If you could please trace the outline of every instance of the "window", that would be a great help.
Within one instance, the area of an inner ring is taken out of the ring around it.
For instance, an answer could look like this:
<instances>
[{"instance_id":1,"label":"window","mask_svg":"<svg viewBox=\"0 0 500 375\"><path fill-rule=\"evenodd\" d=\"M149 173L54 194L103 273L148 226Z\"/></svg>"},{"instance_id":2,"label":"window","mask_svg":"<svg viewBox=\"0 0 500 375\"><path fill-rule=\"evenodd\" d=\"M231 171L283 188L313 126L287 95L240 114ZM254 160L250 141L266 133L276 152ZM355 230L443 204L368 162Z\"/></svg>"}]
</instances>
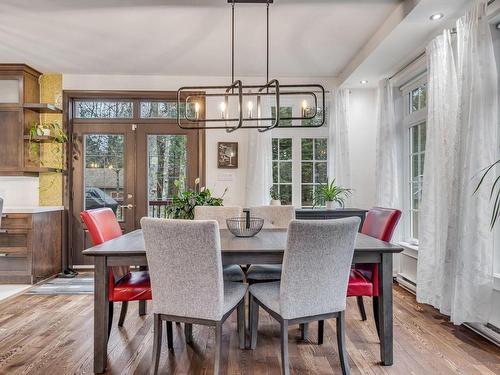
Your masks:
<instances>
[{"instance_id":1,"label":"window","mask_svg":"<svg viewBox=\"0 0 500 375\"><path fill-rule=\"evenodd\" d=\"M292 107L290 106L285 106L287 107L280 106L280 118L291 118L292 116ZM278 126L291 126L292 124L292 120L280 120ZM276 107L272 105L271 110L271 117L275 118L276 114Z\"/></svg>"},{"instance_id":2,"label":"window","mask_svg":"<svg viewBox=\"0 0 500 375\"><path fill-rule=\"evenodd\" d=\"M411 201L409 206L410 212L410 237L414 240L418 241L419 235L419 221L418 214L422 195L422 191L424 167L426 134L426 122L421 123L413 126L409 129L410 135L409 144L410 184L409 189Z\"/></svg>"},{"instance_id":3,"label":"window","mask_svg":"<svg viewBox=\"0 0 500 375\"><path fill-rule=\"evenodd\" d=\"M301 205L304 207L312 207L313 205L314 192L319 184L323 184L328 182L327 149L327 138L301 138Z\"/></svg>"},{"instance_id":4,"label":"window","mask_svg":"<svg viewBox=\"0 0 500 375\"><path fill-rule=\"evenodd\" d=\"M292 138L273 138L272 143L272 153L273 185L273 189L278 192L278 194L282 203L287 205L292 204Z\"/></svg>"},{"instance_id":5,"label":"window","mask_svg":"<svg viewBox=\"0 0 500 375\"><path fill-rule=\"evenodd\" d=\"M404 195L405 199L404 206L405 213L404 218L405 238L410 244L418 245L419 235L419 212L422 196L423 179L426 143L427 97L427 89L425 77L417 79L401 89L404 97L404 119L405 133L404 148L406 157L405 160L405 190Z\"/></svg>"},{"instance_id":6,"label":"window","mask_svg":"<svg viewBox=\"0 0 500 375\"><path fill-rule=\"evenodd\" d=\"M272 138L273 189L277 190L282 204L291 204L297 207L312 207L314 194L315 190L319 184L327 183L328 179L328 137L313 137L303 138L297 135L288 137L278 138Z\"/></svg>"},{"instance_id":7,"label":"window","mask_svg":"<svg viewBox=\"0 0 500 375\"><path fill-rule=\"evenodd\" d=\"M146 102L140 102L140 118L156 118L177 119L177 102L175 101L168 102L156 101L150 101ZM189 106L188 115L191 118L195 116L194 108L194 104ZM183 118L185 114L186 103L180 103L181 113L181 118Z\"/></svg>"},{"instance_id":8,"label":"window","mask_svg":"<svg viewBox=\"0 0 500 375\"><path fill-rule=\"evenodd\" d=\"M77 101L74 102L75 108L75 118L82 119L98 119L129 118L133 118L133 106L132 102L126 101Z\"/></svg>"},{"instance_id":9,"label":"window","mask_svg":"<svg viewBox=\"0 0 500 375\"><path fill-rule=\"evenodd\" d=\"M322 122L323 118L323 112L321 108L317 108L316 116L314 118L310 119L306 119L301 121L301 125L304 126L317 126Z\"/></svg>"}]
</instances>

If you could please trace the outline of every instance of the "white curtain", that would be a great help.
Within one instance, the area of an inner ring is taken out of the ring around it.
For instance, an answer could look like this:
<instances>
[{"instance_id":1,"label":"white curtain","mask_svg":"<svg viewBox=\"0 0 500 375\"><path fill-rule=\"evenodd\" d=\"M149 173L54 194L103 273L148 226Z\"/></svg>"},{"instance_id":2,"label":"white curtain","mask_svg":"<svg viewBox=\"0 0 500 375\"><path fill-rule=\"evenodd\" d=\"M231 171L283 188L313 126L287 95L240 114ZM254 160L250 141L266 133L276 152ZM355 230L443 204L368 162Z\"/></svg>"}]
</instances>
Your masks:
<instances>
[{"instance_id":1,"label":"white curtain","mask_svg":"<svg viewBox=\"0 0 500 375\"><path fill-rule=\"evenodd\" d=\"M376 205L378 206L402 210L403 204L402 190L403 172L402 162L403 160L402 141L403 137L401 124L397 123L394 104L393 91L394 89L389 79L385 79L379 82L377 101L377 128L376 151L376 184L375 188L376 192ZM401 231L398 227L393 236L393 241L401 240Z\"/></svg>"},{"instance_id":2,"label":"white curtain","mask_svg":"<svg viewBox=\"0 0 500 375\"><path fill-rule=\"evenodd\" d=\"M337 185L349 188L351 187L351 168L349 150L349 90L345 89L338 89L333 91L331 98L331 102L329 107L331 110L328 117L329 121L329 141L328 150L330 163L329 164L329 174L330 179L335 178Z\"/></svg>"},{"instance_id":3,"label":"white curtain","mask_svg":"<svg viewBox=\"0 0 500 375\"><path fill-rule=\"evenodd\" d=\"M437 237L431 226L427 225L427 239L423 239L426 246L419 248L418 282L423 279L425 284L417 286L417 300L432 304L451 317L451 321L456 324L467 322L486 323L489 318L493 285L493 273L494 239L489 227L490 200L488 188L483 188L477 194L473 194L482 169L498 158L497 133L497 75L491 35L486 15L486 0L481 0L457 22L457 57L456 62L458 103L455 126L449 125L451 135L440 145L455 158L446 165L433 154L427 155L424 175L428 173L429 157L433 156L434 167L448 168L452 178L449 196L451 202L448 206L439 198L443 193L432 186L427 190L424 182L423 199L425 203L422 208L422 223L427 219L437 222L438 209L429 207L433 201L441 208L448 210L448 230L446 240ZM454 113L452 106L447 106L442 114L436 113L436 107L429 107L429 119L450 116L445 120L450 122ZM428 99L437 103L439 90L431 90ZM443 81L443 77L435 78L431 73L429 84L434 86ZM431 71L444 63L431 58ZM436 47L452 49L448 46L436 42ZM433 268L435 281L428 281ZM430 256L431 251L439 253L440 257ZM438 122L434 120L428 124L435 126ZM428 132L437 131L429 127ZM428 140L434 133L428 133ZM457 137L453 137L454 127ZM446 272L445 276L437 273ZM486 182L487 187L491 180Z\"/></svg>"},{"instance_id":4,"label":"white curtain","mask_svg":"<svg viewBox=\"0 0 500 375\"><path fill-rule=\"evenodd\" d=\"M249 207L265 205L269 205L270 201L270 190L272 186L272 131L260 132L256 129L250 129L248 136L248 154L246 182L246 206ZM263 117L271 117L271 112L270 101L264 96L260 109L258 107L259 115Z\"/></svg>"},{"instance_id":5,"label":"white curtain","mask_svg":"<svg viewBox=\"0 0 500 375\"><path fill-rule=\"evenodd\" d=\"M417 297L420 302L430 304L449 315L450 310L453 273L453 249L449 249L447 245L448 237L448 226L454 219L452 204L452 192L455 182L454 170L455 172L454 160L457 150L456 144L458 105L458 99L457 78L450 31L446 30L442 35L431 41L426 50L428 65L427 106L428 110L425 159L425 165L420 212L420 235L418 259L417 286Z\"/></svg>"}]
</instances>

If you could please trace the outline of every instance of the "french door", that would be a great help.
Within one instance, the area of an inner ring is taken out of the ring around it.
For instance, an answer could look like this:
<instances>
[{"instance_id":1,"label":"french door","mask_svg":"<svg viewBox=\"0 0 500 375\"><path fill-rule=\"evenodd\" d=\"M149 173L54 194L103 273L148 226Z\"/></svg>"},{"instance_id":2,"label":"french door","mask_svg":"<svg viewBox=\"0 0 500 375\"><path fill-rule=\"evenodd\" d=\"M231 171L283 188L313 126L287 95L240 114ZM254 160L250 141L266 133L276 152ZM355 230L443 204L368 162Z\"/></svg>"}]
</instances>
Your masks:
<instances>
[{"instance_id":1,"label":"french door","mask_svg":"<svg viewBox=\"0 0 500 375\"><path fill-rule=\"evenodd\" d=\"M82 210L104 207L110 207L115 214L123 231L127 232L140 227L140 219L145 216L164 217L166 213L165 209L172 196L177 193L176 181L180 181L182 186L191 186L196 178L202 175L200 155L200 133L181 129L174 123L144 123L134 124L113 122L115 123L76 123L73 127L73 160L72 199L73 205L72 216L71 265L92 264L92 260L82 255L80 251L93 245L85 227L78 216Z\"/></svg>"}]
</instances>

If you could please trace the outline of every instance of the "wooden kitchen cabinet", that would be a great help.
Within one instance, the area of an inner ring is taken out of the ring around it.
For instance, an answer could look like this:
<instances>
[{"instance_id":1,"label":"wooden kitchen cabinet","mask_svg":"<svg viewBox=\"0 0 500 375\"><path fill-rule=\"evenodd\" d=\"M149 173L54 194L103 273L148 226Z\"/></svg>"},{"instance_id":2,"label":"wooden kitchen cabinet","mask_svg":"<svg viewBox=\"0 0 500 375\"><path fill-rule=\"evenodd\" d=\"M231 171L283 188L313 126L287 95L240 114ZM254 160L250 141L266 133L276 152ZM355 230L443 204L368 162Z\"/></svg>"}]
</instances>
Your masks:
<instances>
[{"instance_id":1,"label":"wooden kitchen cabinet","mask_svg":"<svg viewBox=\"0 0 500 375\"><path fill-rule=\"evenodd\" d=\"M2 215L0 231L0 283L25 284L32 284L58 273L61 272L61 252L62 240L61 235L62 211L51 211L49 212L27 213L9 213Z\"/></svg>"}]
</instances>

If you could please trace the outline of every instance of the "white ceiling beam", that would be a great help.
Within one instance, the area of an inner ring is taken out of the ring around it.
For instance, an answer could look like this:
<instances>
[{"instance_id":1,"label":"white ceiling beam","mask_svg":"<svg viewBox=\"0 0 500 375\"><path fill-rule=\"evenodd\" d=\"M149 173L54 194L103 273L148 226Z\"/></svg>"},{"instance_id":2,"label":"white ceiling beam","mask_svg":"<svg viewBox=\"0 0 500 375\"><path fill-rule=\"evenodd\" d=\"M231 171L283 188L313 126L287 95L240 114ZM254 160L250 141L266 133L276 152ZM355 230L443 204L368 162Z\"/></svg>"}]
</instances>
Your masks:
<instances>
[{"instance_id":1,"label":"white ceiling beam","mask_svg":"<svg viewBox=\"0 0 500 375\"><path fill-rule=\"evenodd\" d=\"M397 7L368 41L356 54L346 66L342 70L338 77L338 82L341 86L351 75L372 53L385 39L408 15L418 4L422 0L406 0L397 6Z\"/></svg>"}]
</instances>

